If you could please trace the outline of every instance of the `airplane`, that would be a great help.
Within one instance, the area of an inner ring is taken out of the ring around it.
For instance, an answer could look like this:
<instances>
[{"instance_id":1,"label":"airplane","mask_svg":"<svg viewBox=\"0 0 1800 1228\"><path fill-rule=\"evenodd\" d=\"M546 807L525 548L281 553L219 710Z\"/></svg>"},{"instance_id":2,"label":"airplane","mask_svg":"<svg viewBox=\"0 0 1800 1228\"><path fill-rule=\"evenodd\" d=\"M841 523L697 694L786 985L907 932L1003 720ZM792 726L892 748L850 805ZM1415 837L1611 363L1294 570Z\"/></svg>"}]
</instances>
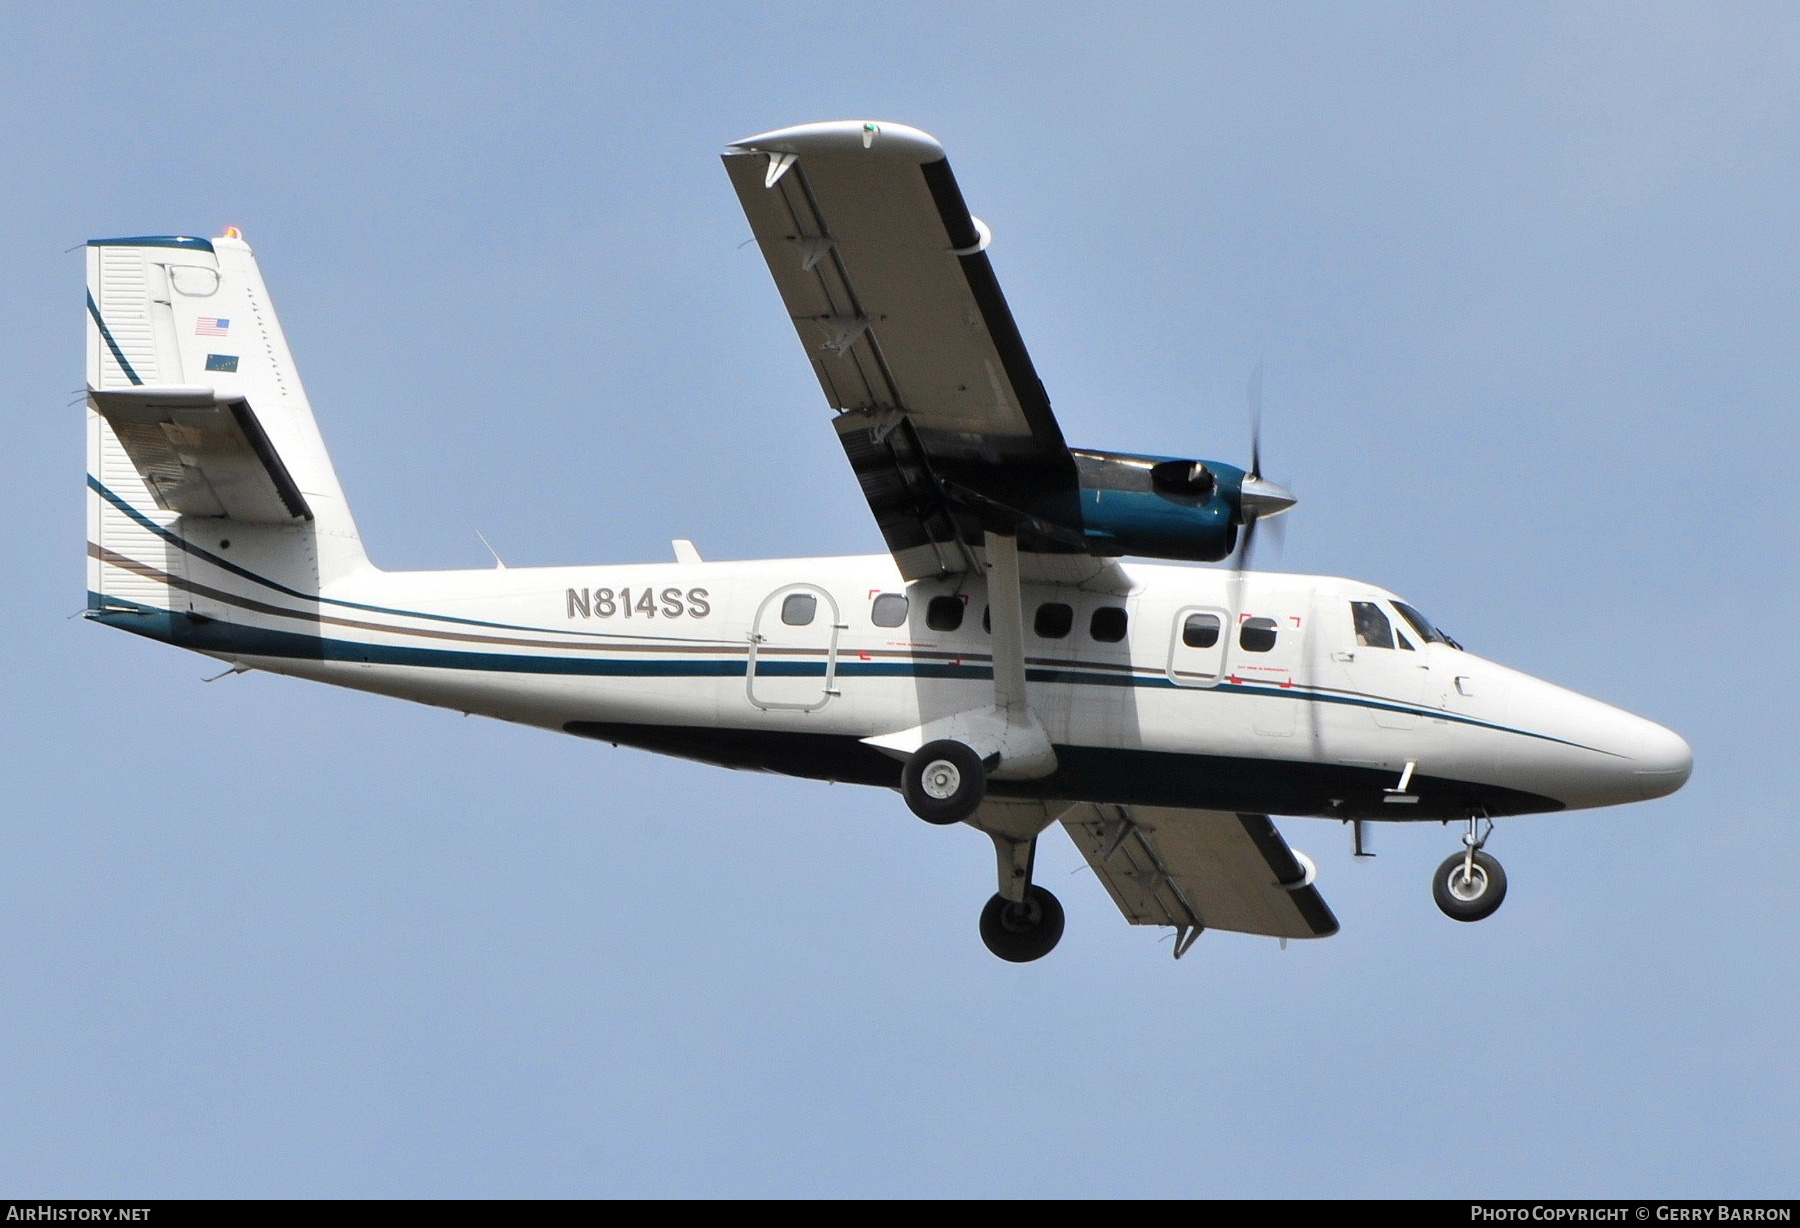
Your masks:
<instances>
[{"instance_id":1,"label":"airplane","mask_svg":"<svg viewBox=\"0 0 1800 1228\"><path fill-rule=\"evenodd\" d=\"M1653 722L1474 655L1392 591L1346 578L1261 572L1249 566L1258 525L1293 508L1295 495L1262 476L1258 442L1248 469L1219 461L1068 446L989 262L990 228L971 214L938 140L904 124L853 119L783 128L730 144L723 164L824 393L835 431L887 548L859 557L708 561L681 539L670 562L427 571L381 571L367 556L252 251L241 235L102 238L87 244L88 618L247 669L294 676L732 768L892 789L926 823L971 825L993 839L998 882L978 927L992 954L1022 964L1050 953L1066 926L1063 905L1033 875L1039 836L1060 823L1130 924L1172 927L1176 959L1208 928L1300 940L1337 932L1310 859L1287 844L1271 815L1350 823L1359 853L1368 822L1459 823L1462 845L1432 874L1433 899L1450 919L1476 922L1500 907L1507 878L1486 846L1497 818L1645 801L1679 790L1692 770L1689 744Z\"/></svg>"}]
</instances>

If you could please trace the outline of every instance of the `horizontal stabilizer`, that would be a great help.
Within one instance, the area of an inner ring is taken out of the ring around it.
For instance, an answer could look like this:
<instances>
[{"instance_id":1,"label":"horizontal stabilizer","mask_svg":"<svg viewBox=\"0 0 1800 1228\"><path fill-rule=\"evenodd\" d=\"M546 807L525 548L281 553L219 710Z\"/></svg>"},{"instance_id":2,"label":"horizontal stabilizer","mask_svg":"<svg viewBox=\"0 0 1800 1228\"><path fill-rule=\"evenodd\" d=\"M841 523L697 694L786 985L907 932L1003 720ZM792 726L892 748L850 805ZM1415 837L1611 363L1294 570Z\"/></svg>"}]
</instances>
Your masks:
<instances>
[{"instance_id":1,"label":"horizontal stabilizer","mask_svg":"<svg viewBox=\"0 0 1800 1228\"><path fill-rule=\"evenodd\" d=\"M1324 937L1338 932L1337 921L1311 882L1310 864L1303 865L1267 816L1157 807L1081 804L1063 814L1060 819L1122 912L1132 924L1173 926L1180 930L1204 928L1288 938Z\"/></svg>"},{"instance_id":2,"label":"horizontal stabilizer","mask_svg":"<svg viewBox=\"0 0 1800 1228\"><path fill-rule=\"evenodd\" d=\"M246 397L221 397L208 387L139 385L131 387L89 391L89 405L107 421L160 508L183 515L218 517L253 523L283 523L314 518L311 508L267 437Z\"/></svg>"}]
</instances>

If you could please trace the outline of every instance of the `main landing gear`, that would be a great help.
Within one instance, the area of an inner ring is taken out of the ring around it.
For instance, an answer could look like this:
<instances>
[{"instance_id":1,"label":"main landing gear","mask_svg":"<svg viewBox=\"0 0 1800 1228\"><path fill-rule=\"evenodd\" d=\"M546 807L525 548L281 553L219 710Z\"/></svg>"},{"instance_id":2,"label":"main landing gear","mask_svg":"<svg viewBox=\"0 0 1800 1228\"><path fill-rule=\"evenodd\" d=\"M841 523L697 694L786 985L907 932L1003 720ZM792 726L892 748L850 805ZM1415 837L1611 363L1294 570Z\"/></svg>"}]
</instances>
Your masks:
<instances>
[{"instance_id":1,"label":"main landing gear","mask_svg":"<svg viewBox=\"0 0 1800 1228\"><path fill-rule=\"evenodd\" d=\"M1031 881L1037 838L1056 818L1043 801L986 799L987 774L997 770L1005 780L1044 777L1056 770L1057 758L1045 730L1032 713L1027 692L1017 543L1012 531L984 530L993 652L993 706L964 712L920 727L942 735L924 743L908 756L901 777L902 795L912 812L929 823L945 826L965 821L992 838L997 856L998 890L981 912L980 932L987 949L1003 960L1020 964L1042 958L1058 944L1064 929L1064 911L1054 895Z\"/></svg>"},{"instance_id":2,"label":"main landing gear","mask_svg":"<svg viewBox=\"0 0 1800 1228\"><path fill-rule=\"evenodd\" d=\"M996 851L999 889L984 906L980 919L980 935L992 954L1011 963L1024 963L1040 959L1056 947L1064 931L1065 913L1055 895L1032 882L1037 836L1049 818L1041 803L991 804L974 823L991 837Z\"/></svg>"},{"instance_id":3,"label":"main landing gear","mask_svg":"<svg viewBox=\"0 0 1800 1228\"><path fill-rule=\"evenodd\" d=\"M937 825L949 825L964 821L973 815L985 795L987 771L975 751L961 742L945 739L927 743L908 759L902 775L902 794L909 808L920 818Z\"/></svg>"},{"instance_id":4,"label":"main landing gear","mask_svg":"<svg viewBox=\"0 0 1800 1228\"><path fill-rule=\"evenodd\" d=\"M965 821L991 837L996 854L998 889L981 911L979 927L983 942L995 956L1012 963L1032 962L1050 953L1061 939L1065 926L1065 911L1055 895L1032 881L1038 835L1055 820L1048 806L1038 801L999 799L984 800L987 769L972 748L956 740L941 740L926 744L909 759L903 773L903 796L916 815L941 826Z\"/></svg>"},{"instance_id":5,"label":"main landing gear","mask_svg":"<svg viewBox=\"0 0 1800 1228\"><path fill-rule=\"evenodd\" d=\"M1433 895L1438 908L1450 918L1465 922L1479 921L1493 914L1503 902L1507 888L1506 874L1497 860L1482 849L1493 828L1492 820L1471 817L1462 840L1465 850L1445 860L1436 870L1433 879Z\"/></svg>"}]
</instances>

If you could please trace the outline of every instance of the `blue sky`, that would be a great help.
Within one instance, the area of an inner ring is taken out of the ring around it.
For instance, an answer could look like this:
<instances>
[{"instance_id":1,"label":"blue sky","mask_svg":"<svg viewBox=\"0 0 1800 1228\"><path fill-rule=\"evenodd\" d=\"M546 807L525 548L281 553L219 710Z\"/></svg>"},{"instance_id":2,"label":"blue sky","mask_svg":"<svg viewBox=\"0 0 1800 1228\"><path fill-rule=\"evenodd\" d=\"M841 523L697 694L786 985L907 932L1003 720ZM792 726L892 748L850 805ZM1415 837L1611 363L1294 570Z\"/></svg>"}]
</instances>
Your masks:
<instances>
[{"instance_id":1,"label":"blue sky","mask_svg":"<svg viewBox=\"0 0 1800 1228\"><path fill-rule=\"evenodd\" d=\"M3 724L7 795L0 838L0 1186L7 1195L1792 1195L1800 848L1785 769L1796 722L1794 425L1800 18L1790 6L825 5L747 7L64 5L1 15L0 269L16 303L0 341L13 427ZM243 230L257 250L365 538L384 567L486 566L479 528L512 564L657 559L682 535L714 558L871 552L880 542L716 156L727 141L788 123L857 115L913 123L943 139L1066 432L1076 445L1245 459L1244 379L1266 361L1266 469L1300 494L1279 567L1361 577L1404 593L1476 651L1673 725L1695 745L1695 779L1676 797L1625 809L1506 820L1491 844L1512 878L1506 908L1478 927L1441 918L1426 884L1454 831L1384 827L1366 864L1336 824L1286 819L1344 930L1310 945L1209 934L1177 965L1154 931L1129 929L1065 841L1048 841L1038 871L1068 905L1069 934L1052 958L1021 968L991 959L974 933L993 867L980 835L926 828L890 794L731 773L257 674L203 686L212 663L82 623L81 258L63 250L99 234Z\"/></svg>"}]
</instances>

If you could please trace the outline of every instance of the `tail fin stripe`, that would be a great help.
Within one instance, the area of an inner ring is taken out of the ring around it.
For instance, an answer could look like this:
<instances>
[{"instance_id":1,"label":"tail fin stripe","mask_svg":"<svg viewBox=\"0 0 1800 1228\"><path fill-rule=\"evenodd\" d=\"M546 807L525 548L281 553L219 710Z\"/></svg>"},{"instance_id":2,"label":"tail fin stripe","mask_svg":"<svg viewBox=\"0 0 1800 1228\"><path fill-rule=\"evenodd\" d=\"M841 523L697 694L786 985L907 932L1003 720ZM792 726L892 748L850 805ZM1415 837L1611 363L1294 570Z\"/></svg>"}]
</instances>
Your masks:
<instances>
[{"instance_id":1,"label":"tail fin stripe","mask_svg":"<svg viewBox=\"0 0 1800 1228\"><path fill-rule=\"evenodd\" d=\"M514 631L543 632L544 627L504 623L381 606L328 597L291 588L246 569L197 545L157 524L89 474L87 486L140 526L187 553L231 574L288 596L325 605L436 622ZM627 639L635 637L598 632L572 631L572 635L599 640Z\"/></svg>"},{"instance_id":2,"label":"tail fin stripe","mask_svg":"<svg viewBox=\"0 0 1800 1228\"><path fill-rule=\"evenodd\" d=\"M521 649L542 648L570 651L645 654L742 654L742 645L722 641L694 641L679 637L653 637L651 642L574 644L560 640L514 638L392 625L325 614L315 610L287 608L215 588L170 573L89 542L89 557L166 585L169 589L193 594L233 608L313 624L462 643L489 644ZM174 613L138 602L130 602L136 608ZM543 628L511 628L517 630L542 632ZM608 641L640 637L613 636ZM244 629L255 629L246 624L239 625Z\"/></svg>"},{"instance_id":3,"label":"tail fin stripe","mask_svg":"<svg viewBox=\"0 0 1800 1228\"><path fill-rule=\"evenodd\" d=\"M87 307L103 339L115 360L133 385L142 385L143 381L133 368L102 318L90 291L87 296Z\"/></svg>"},{"instance_id":4,"label":"tail fin stripe","mask_svg":"<svg viewBox=\"0 0 1800 1228\"><path fill-rule=\"evenodd\" d=\"M280 584L248 570L198 546L158 524L123 499L90 474L87 480L88 486L116 508L145 529L191 555L239 577L275 590L289 596L306 600L328 600Z\"/></svg>"}]
</instances>

